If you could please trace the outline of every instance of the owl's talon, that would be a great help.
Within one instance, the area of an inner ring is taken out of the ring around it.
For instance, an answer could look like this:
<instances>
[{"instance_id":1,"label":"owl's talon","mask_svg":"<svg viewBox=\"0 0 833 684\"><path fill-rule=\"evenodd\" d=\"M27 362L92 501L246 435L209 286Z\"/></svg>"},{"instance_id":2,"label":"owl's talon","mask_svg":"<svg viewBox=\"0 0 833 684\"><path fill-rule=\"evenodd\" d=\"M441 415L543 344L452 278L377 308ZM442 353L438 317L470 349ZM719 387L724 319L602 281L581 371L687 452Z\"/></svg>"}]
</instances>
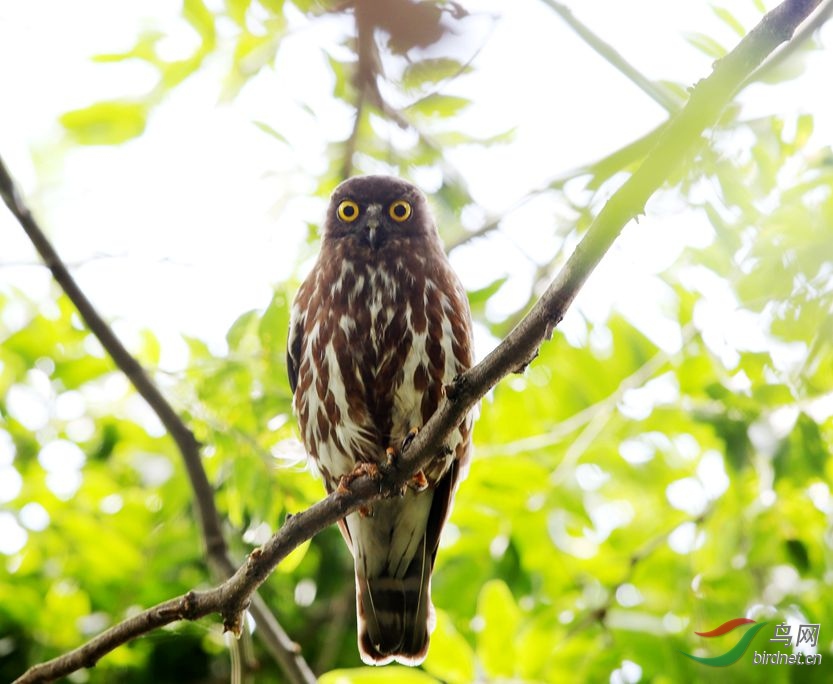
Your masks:
<instances>
[{"instance_id":1,"label":"owl's talon","mask_svg":"<svg viewBox=\"0 0 833 684\"><path fill-rule=\"evenodd\" d=\"M402 443L401 450L403 454L409 447L417 435L419 431L419 427L412 427L409 431Z\"/></svg>"},{"instance_id":2,"label":"owl's talon","mask_svg":"<svg viewBox=\"0 0 833 684\"><path fill-rule=\"evenodd\" d=\"M424 472L420 470L412 477L408 483L408 487L409 487L416 492L420 492L426 490L429 484Z\"/></svg>"},{"instance_id":3,"label":"owl's talon","mask_svg":"<svg viewBox=\"0 0 833 684\"><path fill-rule=\"evenodd\" d=\"M372 506L368 505L361 505L358 509L359 516L362 518L373 517L373 510Z\"/></svg>"},{"instance_id":4,"label":"owl's talon","mask_svg":"<svg viewBox=\"0 0 833 684\"><path fill-rule=\"evenodd\" d=\"M359 477L366 476L372 480L381 480L382 476L379 467L374 463L362 462L357 464L351 472L341 476L337 489L338 494L345 494L349 492L351 483Z\"/></svg>"}]
</instances>

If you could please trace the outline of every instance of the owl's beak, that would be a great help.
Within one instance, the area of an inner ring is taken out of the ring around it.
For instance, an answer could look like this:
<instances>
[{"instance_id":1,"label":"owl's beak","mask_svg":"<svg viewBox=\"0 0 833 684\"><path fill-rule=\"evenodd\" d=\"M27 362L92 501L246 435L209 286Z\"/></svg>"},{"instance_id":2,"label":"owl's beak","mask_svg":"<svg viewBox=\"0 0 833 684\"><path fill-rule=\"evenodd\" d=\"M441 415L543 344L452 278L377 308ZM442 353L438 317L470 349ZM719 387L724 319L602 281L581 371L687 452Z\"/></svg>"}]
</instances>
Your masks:
<instances>
[{"instance_id":1,"label":"owl's beak","mask_svg":"<svg viewBox=\"0 0 833 684\"><path fill-rule=\"evenodd\" d=\"M380 223L380 219L382 208L380 204L372 204L367 207L366 219L367 238L371 248L375 249L380 245L383 240L382 229Z\"/></svg>"}]
</instances>

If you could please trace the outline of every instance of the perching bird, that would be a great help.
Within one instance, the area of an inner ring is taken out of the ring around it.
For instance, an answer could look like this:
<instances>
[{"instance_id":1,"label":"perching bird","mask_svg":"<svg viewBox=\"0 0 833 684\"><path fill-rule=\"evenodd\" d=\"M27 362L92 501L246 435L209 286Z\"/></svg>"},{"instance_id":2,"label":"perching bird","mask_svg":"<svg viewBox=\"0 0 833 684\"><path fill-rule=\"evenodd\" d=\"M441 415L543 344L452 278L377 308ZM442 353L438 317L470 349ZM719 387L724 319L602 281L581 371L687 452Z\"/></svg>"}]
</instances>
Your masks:
<instances>
[{"instance_id":1,"label":"perching bird","mask_svg":"<svg viewBox=\"0 0 833 684\"><path fill-rule=\"evenodd\" d=\"M350 179L337 186L329 204L318 261L298 291L292 310L288 346L288 371L303 442L329 493L362 464L380 465L396 458L438 407L444 386L472 365L472 325L466 293L446 258L426 198L414 185L395 177L364 176ZM439 456L415 476L401 497L383 499L339 522L341 531L354 557L357 598L358 646L364 663L380 665L394 661L415 666L424 660L435 619L430 594L430 581L441 530L447 518L456 486L468 467L472 418L468 416L448 438L448 456Z\"/></svg>"}]
</instances>

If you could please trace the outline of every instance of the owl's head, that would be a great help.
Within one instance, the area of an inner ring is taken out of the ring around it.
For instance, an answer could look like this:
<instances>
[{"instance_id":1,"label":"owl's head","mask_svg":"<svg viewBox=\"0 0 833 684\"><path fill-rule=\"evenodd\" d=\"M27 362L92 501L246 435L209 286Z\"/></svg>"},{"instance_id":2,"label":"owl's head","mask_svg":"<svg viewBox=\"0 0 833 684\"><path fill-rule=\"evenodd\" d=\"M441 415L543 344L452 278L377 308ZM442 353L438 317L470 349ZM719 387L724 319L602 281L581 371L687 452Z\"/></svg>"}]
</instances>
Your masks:
<instances>
[{"instance_id":1,"label":"owl's head","mask_svg":"<svg viewBox=\"0 0 833 684\"><path fill-rule=\"evenodd\" d=\"M380 175L370 175L351 178L341 183L332 194L325 224L324 237L337 240L346 240L378 250L388 244L400 243L406 240L436 236L436 229L423 193L413 185L399 178Z\"/></svg>"}]
</instances>

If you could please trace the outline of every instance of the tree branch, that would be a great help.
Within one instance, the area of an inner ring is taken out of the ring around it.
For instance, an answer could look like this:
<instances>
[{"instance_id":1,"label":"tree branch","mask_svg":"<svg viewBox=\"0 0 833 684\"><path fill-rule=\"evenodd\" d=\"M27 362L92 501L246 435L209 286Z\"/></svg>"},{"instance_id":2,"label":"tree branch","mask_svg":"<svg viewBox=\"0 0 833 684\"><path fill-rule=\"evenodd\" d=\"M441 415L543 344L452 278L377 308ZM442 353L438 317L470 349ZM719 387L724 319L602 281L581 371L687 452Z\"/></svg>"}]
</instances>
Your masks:
<instances>
[{"instance_id":1,"label":"tree branch","mask_svg":"<svg viewBox=\"0 0 833 684\"><path fill-rule=\"evenodd\" d=\"M765 81L785 62L812 37L833 14L833 0L824 0L811 19L803 24L799 31L795 34L789 42L767 57L761 65L750 75L749 82Z\"/></svg>"},{"instance_id":2,"label":"tree branch","mask_svg":"<svg viewBox=\"0 0 833 684\"><path fill-rule=\"evenodd\" d=\"M0 194L8 207L25 231L55 279L75 306L90 330L156 414L174 440L183 459L192 488L202 535L205 541L208 563L216 578L230 577L234 569L222 531L220 517L215 505L213 490L202 465L197 440L140 364L124 346L81 289L24 202L3 162L0 157ZM267 648L293 683L301 684L315 681L313 674L294 644L260 599L256 598L252 611L258 621L259 631Z\"/></svg>"},{"instance_id":3,"label":"tree branch","mask_svg":"<svg viewBox=\"0 0 833 684\"><path fill-rule=\"evenodd\" d=\"M505 217L534 198L551 190L562 188L566 182L583 175L593 175L592 187L597 187L616 173L641 160L653 146L667 124L667 119L627 144L602 158L559 174L543 185L528 192L514 202L501 214L491 218L480 228L464 234L445 244L448 253L479 238L487 236L498 228ZM773 53L752 73L742 87L767 79L777 68L791 57L833 14L833 0L825 0L809 21L805 22L791 40ZM565 14L571 17L570 25L577 21L568 8L552 0L541 0L566 19ZM608 59L621 71L630 66L623 59L623 64ZM680 109L675 104L672 113ZM586 40L594 48L594 41ZM639 74L640 78L650 83L645 77ZM609 47L606 43L596 38L603 45Z\"/></svg>"},{"instance_id":4,"label":"tree branch","mask_svg":"<svg viewBox=\"0 0 833 684\"><path fill-rule=\"evenodd\" d=\"M609 200L553 283L511 333L481 362L446 386L446 399L417 436L407 451L376 480L363 476L355 479L348 490L335 492L303 512L290 517L268 542L254 551L230 579L209 592L193 592L161 604L102 633L82 647L31 669L17 680L18 684L48 680L90 665L106 653L139 634L180 619L195 619L216 611L223 616L225 629L240 632L243 613L253 593L291 550L357 508L383 496L395 495L414 473L447 448L444 441L481 397L506 375L521 370L535 358L538 349L562 318L582 286L629 220L641 214L648 199L699 144L702 132L717 123L720 113L748 77L777 46L790 38L798 25L811 13L821 0L787 0L766 15L733 51L716 64L713 73L694 88L689 101L683 110L671 120L640 167ZM2 169L0 184L4 199L24 226L34 223L15 192L7 173Z\"/></svg>"},{"instance_id":5,"label":"tree branch","mask_svg":"<svg viewBox=\"0 0 833 684\"><path fill-rule=\"evenodd\" d=\"M676 100L654 82L646 77L628 62L620 53L594 33L584 24L576 18L568 6L554 0L541 0L561 17L575 32L582 39L603 58L668 112L672 114L680 109Z\"/></svg>"},{"instance_id":6,"label":"tree branch","mask_svg":"<svg viewBox=\"0 0 833 684\"><path fill-rule=\"evenodd\" d=\"M192 433L185 425L136 359L130 354L81 289L23 201L4 163L0 160L0 193L9 209L21 225L55 279L75 306L88 327L112 358L119 369L126 375L138 392L149 404L174 440L182 455L195 492L199 519L209 554L216 552L225 553L226 548L220 525L220 519L214 504L213 492L200 462L199 445Z\"/></svg>"}]
</instances>

